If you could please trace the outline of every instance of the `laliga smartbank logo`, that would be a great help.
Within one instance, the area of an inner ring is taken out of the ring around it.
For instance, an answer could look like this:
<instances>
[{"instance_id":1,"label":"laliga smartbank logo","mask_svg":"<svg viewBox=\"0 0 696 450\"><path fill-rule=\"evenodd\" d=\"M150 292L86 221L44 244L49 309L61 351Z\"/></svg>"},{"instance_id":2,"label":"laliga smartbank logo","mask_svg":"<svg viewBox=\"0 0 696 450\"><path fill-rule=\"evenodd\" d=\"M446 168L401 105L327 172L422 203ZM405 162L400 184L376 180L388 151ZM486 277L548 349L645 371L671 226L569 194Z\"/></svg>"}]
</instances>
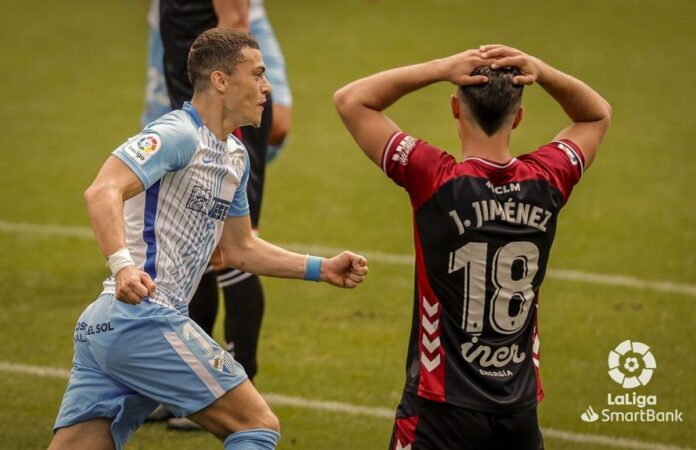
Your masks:
<instances>
[{"instance_id":1,"label":"laliga smartbank logo","mask_svg":"<svg viewBox=\"0 0 696 450\"><path fill-rule=\"evenodd\" d=\"M677 409L669 410L663 410L657 409L658 401L657 395L651 394L638 394L634 389L646 386L650 381L657 366L656 360L648 345L637 341L625 340L610 351L608 358L608 373L610 378L625 390L632 390L618 394L607 393L607 406L597 413L590 404L580 416L581 420L590 423L598 421L607 422L683 422L683 412Z\"/></svg>"},{"instance_id":2,"label":"laliga smartbank logo","mask_svg":"<svg viewBox=\"0 0 696 450\"><path fill-rule=\"evenodd\" d=\"M640 342L634 342L627 340L621 343L613 350L609 354L608 360L609 370L609 377L626 389L631 389L648 384L656 367L656 361L648 346Z\"/></svg>"}]
</instances>

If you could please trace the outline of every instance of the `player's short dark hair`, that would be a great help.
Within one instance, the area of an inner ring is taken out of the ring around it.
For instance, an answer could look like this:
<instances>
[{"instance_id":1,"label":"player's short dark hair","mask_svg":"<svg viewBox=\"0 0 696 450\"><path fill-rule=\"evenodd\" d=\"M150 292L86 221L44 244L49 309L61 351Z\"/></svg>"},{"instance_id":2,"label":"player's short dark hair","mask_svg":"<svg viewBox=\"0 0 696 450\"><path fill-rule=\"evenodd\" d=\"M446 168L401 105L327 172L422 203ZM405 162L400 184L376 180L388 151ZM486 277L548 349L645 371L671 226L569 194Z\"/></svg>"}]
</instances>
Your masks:
<instances>
[{"instance_id":1,"label":"player's short dark hair","mask_svg":"<svg viewBox=\"0 0 696 450\"><path fill-rule=\"evenodd\" d=\"M188 77L195 91L206 88L209 82L210 74L214 71L220 71L227 74L232 74L238 63L242 61L242 49L247 48L259 49L257 41L249 34L227 28L213 28L202 33L194 42L189 52L187 63Z\"/></svg>"},{"instance_id":2,"label":"player's short dark hair","mask_svg":"<svg viewBox=\"0 0 696 450\"><path fill-rule=\"evenodd\" d=\"M494 135L520 104L524 86L512 84L513 77L522 73L515 67L509 67L493 69L489 66L479 66L470 75L483 75L488 77L488 82L483 84L462 86L459 87L460 98L466 103L479 126L489 136Z\"/></svg>"}]
</instances>

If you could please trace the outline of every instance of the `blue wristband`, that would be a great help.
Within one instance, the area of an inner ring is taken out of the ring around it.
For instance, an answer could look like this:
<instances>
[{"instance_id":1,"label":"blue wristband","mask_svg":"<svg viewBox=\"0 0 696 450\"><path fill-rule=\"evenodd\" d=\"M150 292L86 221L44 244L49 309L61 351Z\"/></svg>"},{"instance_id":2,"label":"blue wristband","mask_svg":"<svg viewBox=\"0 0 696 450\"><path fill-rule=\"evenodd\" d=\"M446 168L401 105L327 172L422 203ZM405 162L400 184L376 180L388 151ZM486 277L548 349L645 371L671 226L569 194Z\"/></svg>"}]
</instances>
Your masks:
<instances>
[{"instance_id":1,"label":"blue wristband","mask_svg":"<svg viewBox=\"0 0 696 450\"><path fill-rule=\"evenodd\" d=\"M322 261L321 257L307 255L305 266L305 272L303 276L304 280L320 282L321 265Z\"/></svg>"}]
</instances>

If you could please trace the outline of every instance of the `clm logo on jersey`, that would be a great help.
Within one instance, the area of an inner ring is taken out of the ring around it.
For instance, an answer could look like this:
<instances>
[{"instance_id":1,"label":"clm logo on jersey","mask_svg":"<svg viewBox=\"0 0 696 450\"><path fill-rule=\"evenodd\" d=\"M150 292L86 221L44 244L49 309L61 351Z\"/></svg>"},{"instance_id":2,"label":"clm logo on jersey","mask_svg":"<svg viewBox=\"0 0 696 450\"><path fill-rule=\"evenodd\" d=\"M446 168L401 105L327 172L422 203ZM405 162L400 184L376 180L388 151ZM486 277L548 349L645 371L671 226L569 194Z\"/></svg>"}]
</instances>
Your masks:
<instances>
[{"instance_id":1,"label":"clm logo on jersey","mask_svg":"<svg viewBox=\"0 0 696 450\"><path fill-rule=\"evenodd\" d=\"M137 137L126 145L125 150L133 155L137 163L141 165L151 157L161 146L161 139L155 134L147 134Z\"/></svg>"},{"instance_id":2,"label":"clm logo on jersey","mask_svg":"<svg viewBox=\"0 0 696 450\"><path fill-rule=\"evenodd\" d=\"M230 207L230 202L224 200L213 196L211 190L200 186L194 186L190 196L186 204L186 208L204 214L213 219L221 221L224 220Z\"/></svg>"}]
</instances>

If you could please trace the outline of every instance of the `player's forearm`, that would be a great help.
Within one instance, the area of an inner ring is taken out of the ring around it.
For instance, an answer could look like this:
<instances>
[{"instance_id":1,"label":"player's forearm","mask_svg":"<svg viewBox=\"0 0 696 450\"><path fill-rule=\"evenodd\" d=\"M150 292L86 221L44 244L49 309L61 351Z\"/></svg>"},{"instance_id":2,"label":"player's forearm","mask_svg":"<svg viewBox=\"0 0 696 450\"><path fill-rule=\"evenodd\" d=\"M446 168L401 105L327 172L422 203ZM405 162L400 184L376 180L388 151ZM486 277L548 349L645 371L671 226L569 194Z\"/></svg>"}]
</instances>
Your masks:
<instances>
[{"instance_id":1,"label":"player's forearm","mask_svg":"<svg viewBox=\"0 0 696 450\"><path fill-rule=\"evenodd\" d=\"M213 0L213 5L218 21L217 26L231 28L248 32L250 27L249 18L249 0Z\"/></svg>"},{"instance_id":2,"label":"player's forearm","mask_svg":"<svg viewBox=\"0 0 696 450\"><path fill-rule=\"evenodd\" d=\"M342 115L358 108L367 108L378 111L382 111L390 106L400 98L409 93L444 79L441 60L435 60L424 63L402 67L385 71L360 79L349 84L337 91L334 97L337 108Z\"/></svg>"},{"instance_id":3,"label":"player's forearm","mask_svg":"<svg viewBox=\"0 0 696 450\"><path fill-rule=\"evenodd\" d=\"M126 246L124 232L123 205L123 199L120 193L116 189L108 187L91 186L84 192L84 197L87 207L90 220L95 237L104 257L108 257L118 250Z\"/></svg>"},{"instance_id":4,"label":"player's forearm","mask_svg":"<svg viewBox=\"0 0 696 450\"><path fill-rule=\"evenodd\" d=\"M540 71L537 81L560 105L573 122L593 122L610 120L611 114L611 108L608 102L599 94L585 83L540 61Z\"/></svg>"},{"instance_id":5,"label":"player's forearm","mask_svg":"<svg viewBox=\"0 0 696 450\"><path fill-rule=\"evenodd\" d=\"M252 235L249 239L224 249L222 255L223 263L227 266L246 272L264 276L301 279L305 273L305 265L306 255L295 253L274 245Z\"/></svg>"}]
</instances>

